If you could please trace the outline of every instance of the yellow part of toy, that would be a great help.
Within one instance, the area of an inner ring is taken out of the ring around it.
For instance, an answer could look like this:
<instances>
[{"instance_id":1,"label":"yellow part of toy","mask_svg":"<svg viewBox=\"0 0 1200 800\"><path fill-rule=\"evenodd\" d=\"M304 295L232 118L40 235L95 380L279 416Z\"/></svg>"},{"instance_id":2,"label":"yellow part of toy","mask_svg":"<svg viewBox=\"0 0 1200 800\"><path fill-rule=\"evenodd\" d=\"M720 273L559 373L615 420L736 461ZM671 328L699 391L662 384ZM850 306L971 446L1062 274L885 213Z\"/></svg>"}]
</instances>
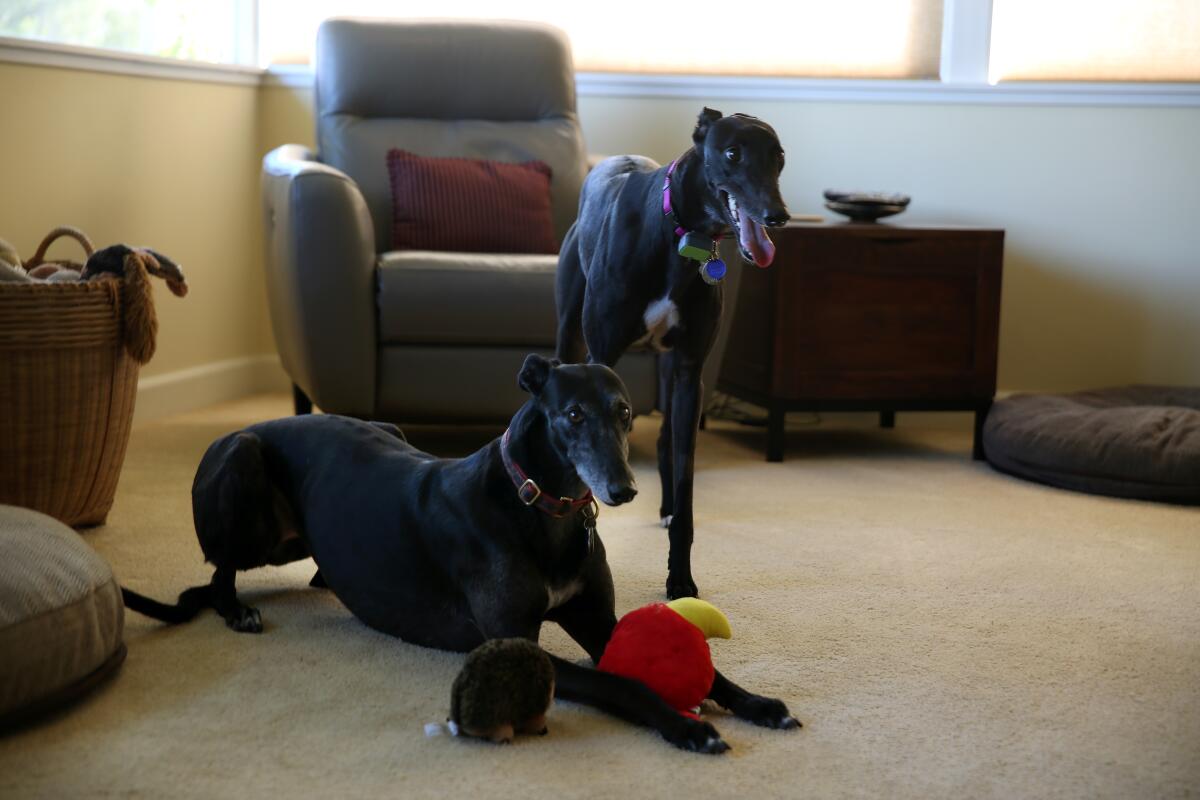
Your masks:
<instances>
[{"instance_id":1,"label":"yellow part of toy","mask_svg":"<svg viewBox=\"0 0 1200 800\"><path fill-rule=\"evenodd\" d=\"M730 623L724 614L713 605L697 598L685 597L666 603L670 608L698 627L704 634L706 638L717 638L730 639L732 635Z\"/></svg>"}]
</instances>

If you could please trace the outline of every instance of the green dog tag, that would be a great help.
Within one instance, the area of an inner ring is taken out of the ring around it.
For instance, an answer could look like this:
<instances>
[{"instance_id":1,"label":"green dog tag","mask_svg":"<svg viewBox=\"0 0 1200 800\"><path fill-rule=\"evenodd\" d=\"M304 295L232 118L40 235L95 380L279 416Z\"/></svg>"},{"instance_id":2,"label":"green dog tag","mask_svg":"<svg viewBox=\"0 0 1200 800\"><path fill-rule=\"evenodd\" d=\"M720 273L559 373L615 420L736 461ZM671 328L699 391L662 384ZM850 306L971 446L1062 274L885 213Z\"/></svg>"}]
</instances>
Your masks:
<instances>
[{"instance_id":1,"label":"green dog tag","mask_svg":"<svg viewBox=\"0 0 1200 800\"><path fill-rule=\"evenodd\" d=\"M712 239L695 232L686 232L681 238L678 245L678 253L686 258L701 262L706 262L712 257L713 245Z\"/></svg>"}]
</instances>

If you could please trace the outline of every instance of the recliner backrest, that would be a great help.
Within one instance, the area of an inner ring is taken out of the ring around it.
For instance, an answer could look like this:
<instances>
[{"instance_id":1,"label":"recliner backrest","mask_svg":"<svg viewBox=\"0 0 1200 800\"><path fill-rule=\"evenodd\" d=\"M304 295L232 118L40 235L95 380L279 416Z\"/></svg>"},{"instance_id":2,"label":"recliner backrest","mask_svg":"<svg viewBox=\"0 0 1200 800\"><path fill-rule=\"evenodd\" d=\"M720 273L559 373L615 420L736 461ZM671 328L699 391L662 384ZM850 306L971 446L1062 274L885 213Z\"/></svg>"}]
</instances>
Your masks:
<instances>
[{"instance_id":1,"label":"recliner backrest","mask_svg":"<svg viewBox=\"0 0 1200 800\"><path fill-rule=\"evenodd\" d=\"M563 32L547 25L494 21L416 21L332 19L321 24L317 39L315 100L319 159L348 174L361 189L374 222L377 252L390 250L392 198L385 156L393 146L424 156L455 156L510 161L541 160L551 167L551 205L559 242L576 216L580 188L586 171L585 150L576 112L574 73L569 44Z\"/></svg>"}]
</instances>

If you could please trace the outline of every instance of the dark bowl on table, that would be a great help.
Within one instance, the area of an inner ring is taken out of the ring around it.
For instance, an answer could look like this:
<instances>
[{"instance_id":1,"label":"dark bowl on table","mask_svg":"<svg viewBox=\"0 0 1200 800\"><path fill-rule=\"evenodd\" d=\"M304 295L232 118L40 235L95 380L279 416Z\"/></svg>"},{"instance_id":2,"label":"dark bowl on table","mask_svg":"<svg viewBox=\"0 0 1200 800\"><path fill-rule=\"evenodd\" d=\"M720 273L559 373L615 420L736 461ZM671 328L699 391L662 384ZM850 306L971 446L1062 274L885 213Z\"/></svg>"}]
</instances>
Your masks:
<instances>
[{"instance_id":1,"label":"dark bowl on table","mask_svg":"<svg viewBox=\"0 0 1200 800\"><path fill-rule=\"evenodd\" d=\"M825 206L832 211L846 216L855 221L870 222L899 213L905 210L910 201L910 196L902 194L871 192L850 192L831 190L826 190L824 194L826 201Z\"/></svg>"}]
</instances>

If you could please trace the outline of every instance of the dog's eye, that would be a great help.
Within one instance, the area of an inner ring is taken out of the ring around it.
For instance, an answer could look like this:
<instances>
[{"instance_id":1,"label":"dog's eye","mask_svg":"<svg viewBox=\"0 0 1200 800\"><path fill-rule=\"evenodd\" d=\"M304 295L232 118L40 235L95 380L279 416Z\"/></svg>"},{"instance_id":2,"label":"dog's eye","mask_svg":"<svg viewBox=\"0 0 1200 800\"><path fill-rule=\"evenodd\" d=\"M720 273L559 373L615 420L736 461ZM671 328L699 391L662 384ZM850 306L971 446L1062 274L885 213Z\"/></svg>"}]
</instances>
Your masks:
<instances>
[{"instance_id":1,"label":"dog's eye","mask_svg":"<svg viewBox=\"0 0 1200 800\"><path fill-rule=\"evenodd\" d=\"M631 418L631 409L626 405L622 404L618 409L618 417L622 423L628 423Z\"/></svg>"},{"instance_id":2,"label":"dog's eye","mask_svg":"<svg viewBox=\"0 0 1200 800\"><path fill-rule=\"evenodd\" d=\"M577 407L572 407L568 409L566 414L569 421L573 424L580 424L584 419L584 415L581 409Z\"/></svg>"},{"instance_id":3,"label":"dog's eye","mask_svg":"<svg viewBox=\"0 0 1200 800\"><path fill-rule=\"evenodd\" d=\"M732 163L739 163L741 159L740 149L736 147L729 147L724 152L725 157Z\"/></svg>"}]
</instances>

